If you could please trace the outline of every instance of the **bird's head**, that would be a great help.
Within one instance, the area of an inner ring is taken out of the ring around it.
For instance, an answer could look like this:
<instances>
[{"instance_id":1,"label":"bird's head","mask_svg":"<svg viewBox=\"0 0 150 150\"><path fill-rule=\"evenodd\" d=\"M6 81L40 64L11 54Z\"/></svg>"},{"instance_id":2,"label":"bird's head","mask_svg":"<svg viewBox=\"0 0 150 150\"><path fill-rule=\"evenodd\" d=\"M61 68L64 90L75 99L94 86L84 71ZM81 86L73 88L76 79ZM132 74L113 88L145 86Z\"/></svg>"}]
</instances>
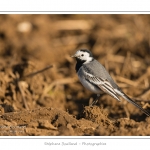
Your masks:
<instances>
[{"instance_id":1,"label":"bird's head","mask_svg":"<svg viewBox=\"0 0 150 150\"><path fill-rule=\"evenodd\" d=\"M86 49L81 49L77 51L72 57L76 58L76 60L81 62L86 63L91 62L93 60L93 56L91 52L92 51L90 51Z\"/></svg>"}]
</instances>

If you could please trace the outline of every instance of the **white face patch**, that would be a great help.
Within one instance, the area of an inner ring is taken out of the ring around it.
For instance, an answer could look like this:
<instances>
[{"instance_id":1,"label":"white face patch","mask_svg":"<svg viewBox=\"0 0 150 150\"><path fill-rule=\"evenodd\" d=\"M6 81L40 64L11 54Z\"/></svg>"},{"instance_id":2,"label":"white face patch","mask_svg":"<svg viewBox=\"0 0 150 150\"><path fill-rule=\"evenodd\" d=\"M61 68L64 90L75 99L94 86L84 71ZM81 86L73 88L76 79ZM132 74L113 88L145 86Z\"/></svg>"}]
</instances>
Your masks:
<instances>
[{"instance_id":1,"label":"white face patch","mask_svg":"<svg viewBox=\"0 0 150 150\"><path fill-rule=\"evenodd\" d=\"M91 57L89 53L85 51L78 50L75 55L75 57L86 62L83 63L85 64L89 62L92 61L93 57Z\"/></svg>"}]
</instances>

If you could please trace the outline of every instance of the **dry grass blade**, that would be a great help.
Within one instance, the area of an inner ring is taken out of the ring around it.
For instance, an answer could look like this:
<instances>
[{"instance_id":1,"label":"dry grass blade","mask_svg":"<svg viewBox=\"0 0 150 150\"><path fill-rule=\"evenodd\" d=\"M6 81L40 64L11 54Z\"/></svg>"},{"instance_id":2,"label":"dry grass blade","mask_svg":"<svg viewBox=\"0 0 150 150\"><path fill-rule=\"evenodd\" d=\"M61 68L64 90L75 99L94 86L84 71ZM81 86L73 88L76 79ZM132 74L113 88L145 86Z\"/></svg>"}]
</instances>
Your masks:
<instances>
[{"instance_id":1,"label":"dry grass blade","mask_svg":"<svg viewBox=\"0 0 150 150\"><path fill-rule=\"evenodd\" d=\"M45 87L44 91L43 89L43 94L49 92L47 91L51 91L54 86L59 85L69 84L73 83L77 81L77 78L67 78L65 79L60 79L52 82L49 86Z\"/></svg>"},{"instance_id":2,"label":"dry grass blade","mask_svg":"<svg viewBox=\"0 0 150 150\"><path fill-rule=\"evenodd\" d=\"M20 81L19 83L18 81L18 86L22 97L23 103L26 109L29 110L29 108L27 104L25 93L25 91L27 87L27 83L23 82L25 81Z\"/></svg>"},{"instance_id":3,"label":"dry grass blade","mask_svg":"<svg viewBox=\"0 0 150 150\"><path fill-rule=\"evenodd\" d=\"M137 79L136 83L138 84L142 82L144 80L146 79L144 78L148 78L150 75L150 67L148 67L146 73L145 73Z\"/></svg>"},{"instance_id":4,"label":"dry grass blade","mask_svg":"<svg viewBox=\"0 0 150 150\"><path fill-rule=\"evenodd\" d=\"M120 76L116 76L116 80L122 82L127 83L125 84L131 85L135 87L137 86L137 82L131 80Z\"/></svg>"},{"instance_id":5,"label":"dry grass blade","mask_svg":"<svg viewBox=\"0 0 150 150\"><path fill-rule=\"evenodd\" d=\"M92 20L64 20L62 21L58 21L54 23L54 28L57 30L89 30L93 27L94 23Z\"/></svg>"},{"instance_id":6,"label":"dry grass blade","mask_svg":"<svg viewBox=\"0 0 150 150\"><path fill-rule=\"evenodd\" d=\"M47 70L53 67L52 65L49 66L44 68L40 70L27 75L21 78L22 79L26 78L31 77L37 74Z\"/></svg>"}]
</instances>

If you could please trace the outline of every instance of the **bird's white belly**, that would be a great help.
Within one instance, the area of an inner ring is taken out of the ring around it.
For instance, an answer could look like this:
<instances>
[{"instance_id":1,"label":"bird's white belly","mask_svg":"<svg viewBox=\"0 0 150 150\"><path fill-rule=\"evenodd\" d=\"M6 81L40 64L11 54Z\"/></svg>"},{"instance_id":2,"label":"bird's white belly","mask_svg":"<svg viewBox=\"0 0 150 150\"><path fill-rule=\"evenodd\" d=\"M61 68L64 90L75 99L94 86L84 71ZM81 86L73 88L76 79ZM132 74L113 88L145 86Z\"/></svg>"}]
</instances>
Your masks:
<instances>
[{"instance_id":1,"label":"bird's white belly","mask_svg":"<svg viewBox=\"0 0 150 150\"><path fill-rule=\"evenodd\" d=\"M99 94L102 92L99 88L96 87L98 86L95 86L89 82L82 76L79 76L78 74L79 79L83 86L89 90L90 91L94 93Z\"/></svg>"}]
</instances>

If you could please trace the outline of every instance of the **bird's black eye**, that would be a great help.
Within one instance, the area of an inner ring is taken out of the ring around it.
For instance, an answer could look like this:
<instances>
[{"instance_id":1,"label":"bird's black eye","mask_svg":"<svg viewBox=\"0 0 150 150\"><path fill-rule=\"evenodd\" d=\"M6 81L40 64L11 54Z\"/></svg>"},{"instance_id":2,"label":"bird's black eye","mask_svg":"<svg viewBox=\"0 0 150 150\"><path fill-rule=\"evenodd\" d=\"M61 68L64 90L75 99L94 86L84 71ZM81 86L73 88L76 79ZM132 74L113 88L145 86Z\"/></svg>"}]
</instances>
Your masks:
<instances>
[{"instance_id":1,"label":"bird's black eye","mask_svg":"<svg viewBox=\"0 0 150 150\"><path fill-rule=\"evenodd\" d=\"M83 57L84 55L85 54L80 55Z\"/></svg>"}]
</instances>

